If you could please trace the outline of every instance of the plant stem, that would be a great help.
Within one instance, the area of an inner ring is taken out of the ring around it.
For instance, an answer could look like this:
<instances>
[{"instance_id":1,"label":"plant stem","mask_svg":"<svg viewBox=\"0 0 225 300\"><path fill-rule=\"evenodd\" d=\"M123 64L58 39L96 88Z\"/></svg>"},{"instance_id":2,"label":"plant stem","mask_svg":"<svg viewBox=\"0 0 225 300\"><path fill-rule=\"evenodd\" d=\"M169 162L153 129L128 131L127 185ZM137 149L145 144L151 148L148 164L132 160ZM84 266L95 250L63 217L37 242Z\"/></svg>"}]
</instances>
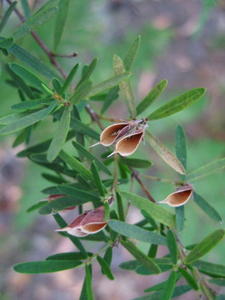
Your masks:
<instances>
[{"instance_id":1,"label":"plant stem","mask_svg":"<svg viewBox=\"0 0 225 300\"><path fill-rule=\"evenodd\" d=\"M132 171L132 176L134 177L141 187L144 193L145 193L149 200L153 202L154 203L156 203L155 199L152 196L148 190L145 186L140 177L138 172L135 170L131 169Z\"/></svg>"}]
</instances>

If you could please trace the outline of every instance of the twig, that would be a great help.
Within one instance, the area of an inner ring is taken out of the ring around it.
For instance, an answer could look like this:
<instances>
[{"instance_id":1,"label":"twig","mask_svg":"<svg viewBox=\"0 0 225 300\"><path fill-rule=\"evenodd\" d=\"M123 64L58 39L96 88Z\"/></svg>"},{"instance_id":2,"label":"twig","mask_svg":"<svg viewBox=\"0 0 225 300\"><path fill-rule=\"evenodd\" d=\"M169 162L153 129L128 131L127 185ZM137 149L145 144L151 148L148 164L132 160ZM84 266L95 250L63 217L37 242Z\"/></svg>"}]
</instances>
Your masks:
<instances>
[{"instance_id":1,"label":"twig","mask_svg":"<svg viewBox=\"0 0 225 300\"><path fill-rule=\"evenodd\" d=\"M48 57L52 65L54 65L63 78L66 78L66 74L65 73L58 62L56 61L55 56L52 52L36 33L33 31L30 32L33 38L40 47L45 53ZM15 13L18 17L21 22L25 22L25 19L21 12L16 8L14 8L14 11ZM11 5L13 2L10 0L6 0L9 5Z\"/></svg>"},{"instance_id":2,"label":"twig","mask_svg":"<svg viewBox=\"0 0 225 300\"><path fill-rule=\"evenodd\" d=\"M155 200L145 186L140 177L137 171L132 169L131 168L132 172L132 176L134 177L141 187L144 193L145 193L149 200L155 203L157 202Z\"/></svg>"}]
</instances>

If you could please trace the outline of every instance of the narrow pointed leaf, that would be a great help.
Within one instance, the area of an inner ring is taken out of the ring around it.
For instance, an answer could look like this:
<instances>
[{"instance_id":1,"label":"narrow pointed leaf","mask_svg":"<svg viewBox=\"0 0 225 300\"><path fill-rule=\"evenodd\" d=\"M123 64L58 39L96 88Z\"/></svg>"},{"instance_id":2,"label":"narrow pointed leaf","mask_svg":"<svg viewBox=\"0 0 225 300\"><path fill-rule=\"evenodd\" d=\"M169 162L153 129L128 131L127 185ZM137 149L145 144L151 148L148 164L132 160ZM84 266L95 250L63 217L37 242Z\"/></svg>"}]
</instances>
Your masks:
<instances>
[{"instance_id":1,"label":"narrow pointed leaf","mask_svg":"<svg viewBox=\"0 0 225 300\"><path fill-rule=\"evenodd\" d=\"M97 188L100 195L103 196L106 194L106 189L99 175L98 170L94 161L93 160L91 167L91 171L93 176L93 180L95 184L95 185Z\"/></svg>"},{"instance_id":2,"label":"narrow pointed leaf","mask_svg":"<svg viewBox=\"0 0 225 300\"><path fill-rule=\"evenodd\" d=\"M117 192L116 195L117 208L118 212L119 220L121 221L125 221L125 215L124 210L123 203L121 195Z\"/></svg>"},{"instance_id":3,"label":"narrow pointed leaf","mask_svg":"<svg viewBox=\"0 0 225 300\"><path fill-rule=\"evenodd\" d=\"M176 156L159 140L148 131L146 131L145 139L160 157L172 168L176 171L181 174L185 174L185 170L183 166Z\"/></svg>"},{"instance_id":4,"label":"narrow pointed leaf","mask_svg":"<svg viewBox=\"0 0 225 300\"><path fill-rule=\"evenodd\" d=\"M167 244L170 252L170 256L173 263L176 264L178 259L178 250L175 236L171 230L168 230L167 234L166 238L167 236Z\"/></svg>"},{"instance_id":5,"label":"narrow pointed leaf","mask_svg":"<svg viewBox=\"0 0 225 300\"><path fill-rule=\"evenodd\" d=\"M176 272L172 271L167 281L167 284L166 284L164 289L161 295L160 300L170 300L172 298L176 284L177 276Z\"/></svg>"},{"instance_id":6,"label":"narrow pointed leaf","mask_svg":"<svg viewBox=\"0 0 225 300\"><path fill-rule=\"evenodd\" d=\"M96 67L98 59L97 61L97 58L94 58L90 64L88 65L83 73L81 78L77 85L78 86L83 82L89 79Z\"/></svg>"},{"instance_id":7,"label":"narrow pointed leaf","mask_svg":"<svg viewBox=\"0 0 225 300\"><path fill-rule=\"evenodd\" d=\"M77 72L79 65L80 64L76 64L71 70L64 83L61 90L62 95L67 89L70 85L73 79Z\"/></svg>"},{"instance_id":8,"label":"narrow pointed leaf","mask_svg":"<svg viewBox=\"0 0 225 300\"><path fill-rule=\"evenodd\" d=\"M45 261L38 261L22 263L15 265L14 268L15 271L21 273L31 274L48 273L61 271L74 268L79 267L83 264L81 263L83 262L71 260L73 261L57 260L49 260Z\"/></svg>"},{"instance_id":9,"label":"narrow pointed leaf","mask_svg":"<svg viewBox=\"0 0 225 300\"><path fill-rule=\"evenodd\" d=\"M28 2L28 0L21 0L21 4L25 17L28 18L29 17L31 12L30 9Z\"/></svg>"},{"instance_id":10,"label":"narrow pointed leaf","mask_svg":"<svg viewBox=\"0 0 225 300\"><path fill-rule=\"evenodd\" d=\"M85 267L85 296L86 294L85 300L94 300L94 294L92 286L92 266L86 264Z\"/></svg>"},{"instance_id":11,"label":"narrow pointed leaf","mask_svg":"<svg viewBox=\"0 0 225 300\"><path fill-rule=\"evenodd\" d=\"M221 229L218 229L211 234L209 235L193 248L189 254L186 257L184 261L185 264L191 264L206 254L213 248L223 239L225 234L225 230Z\"/></svg>"},{"instance_id":12,"label":"narrow pointed leaf","mask_svg":"<svg viewBox=\"0 0 225 300\"><path fill-rule=\"evenodd\" d=\"M22 117L14 122L10 123L0 130L0 135L4 135L13 133L23 129L36 123L48 116L51 112L56 106L56 103L54 103L48 107L38 111Z\"/></svg>"},{"instance_id":13,"label":"narrow pointed leaf","mask_svg":"<svg viewBox=\"0 0 225 300\"><path fill-rule=\"evenodd\" d=\"M130 200L132 204L141 210L143 210L147 212L155 221L162 223L170 227L174 227L175 225L175 218L174 214L173 214L157 204L151 202L147 199L139 196L133 193L127 192L121 192L121 193L126 199Z\"/></svg>"},{"instance_id":14,"label":"narrow pointed leaf","mask_svg":"<svg viewBox=\"0 0 225 300\"><path fill-rule=\"evenodd\" d=\"M157 274L158 273L160 273L160 269L158 265L150 258L137 248L132 242L128 241L121 240L121 244L139 261L145 265L145 267L149 269L153 272Z\"/></svg>"},{"instance_id":15,"label":"narrow pointed leaf","mask_svg":"<svg viewBox=\"0 0 225 300\"><path fill-rule=\"evenodd\" d=\"M54 15L55 15L58 9L58 0L53 0L49 1L39 9L36 13L29 17L26 21L22 23L14 33L13 35L14 39L19 39L21 38L33 30L46 22Z\"/></svg>"},{"instance_id":16,"label":"narrow pointed leaf","mask_svg":"<svg viewBox=\"0 0 225 300\"><path fill-rule=\"evenodd\" d=\"M89 94L91 90L92 86L92 84L90 80L85 80L76 88L74 93L70 100L73 104L76 104L80 102L80 101L85 99Z\"/></svg>"},{"instance_id":17,"label":"narrow pointed leaf","mask_svg":"<svg viewBox=\"0 0 225 300\"><path fill-rule=\"evenodd\" d=\"M138 36L134 41L128 51L124 59L124 65L127 71L129 71L131 68L134 62L137 55L138 50L140 45L141 40L141 36L139 34Z\"/></svg>"},{"instance_id":18,"label":"narrow pointed leaf","mask_svg":"<svg viewBox=\"0 0 225 300\"><path fill-rule=\"evenodd\" d=\"M187 271L185 269L179 268L179 271L186 280L189 285L195 290L198 290L199 289L198 284L197 282L191 274Z\"/></svg>"},{"instance_id":19,"label":"narrow pointed leaf","mask_svg":"<svg viewBox=\"0 0 225 300\"><path fill-rule=\"evenodd\" d=\"M141 114L142 113L157 99L167 86L168 85L168 81L166 80L162 80L158 83L157 83L145 97L138 105L136 109L137 111L137 115Z\"/></svg>"},{"instance_id":20,"label":"narrow pointed leaf","mask_svg":"<svg viewBox=\"0 0 225 300\"><path fill-rule=\"evenodd\" d=\"M136 116L135 99L132 91L130 83L126 80L119 82L119 87L121 92L125 99L127 103L128 108L130 112L131 117L133 118L137 117ZM122 60L119 56L115 55L113 57L113 68L116 75L119 75L125 73L126 70L124 64Z\"/></svg>"},{"instance_id":21,"label":"narrow pointed leaf","mask_svg":"<svg viewBox=\"0 0 225 300\"><path fill-rule=\"evenodd\" d=\"M203 88L197 88L190 90L170 101L162 106L158 109L152 113L147 117L151 120L155 120L167 117L180 111L186 108L195 103L205 94L206 90Z\"/></svg>"},{"instance_id":22,"label":"narrow pointed leaf","mask_svg":"<svg viewBox=\"0 0 225 300\"><path fill-rule=\"evenodd\" d=\"M193 182L203 178L211 175L222 171L225 167L225 157L223 157L218 159L217 159L209 163L205 164L199 168L189 173L187 177L188 179L188 181Z\"/></svg>"},{"instance_id":23,"label":"narrow pointed leaf","mask_svg":"<svg viewBox=\"0 0 225 300\"><path fill-rule=\"evenodd\" d=\"M126 164L128 166L132 168L148 168L152 166L152 162L148 160L132 158L128 158L120 157L121 162Z\"/></svg>"},{"instance_id":24,"label":"narrow pointed leaf","mask_svg":"<svg viewBox=\"0 0 225 300\"><path fill-rule=\"evenodd\" d=\"M178 125L176 129L176 155L177 157L180 161L186 170L187 164L187 157L186 142L185 135L184 131L182 127Z\"/></svg>"},{"instance_id":25,"label":"narrow pointed leaf","mask_svg":"<svg viewBox=\"0 0 225 300\"><path fill-rule=\"evenodd\" d=\"M184 228L185 214L185 210L184 206L179 206L181 207L177 207L175 208L176 216L176 227L178 231L182 231Z\"/></svg>"},{"instance_id":26,"label":"narrow pointed leaf","mask_svg":"<svg viewBox=\"0 0 225 300\"><path fill-rule=\"evenodd\" d=\"M73 146L85 157L89 160L91 161L95 161L96 164L99 168L100 169L105 173L109 175L111 175L111 173L105 165L98 159L87 150L80 144L74 141L73 142Z\"/></svg>"},{"instance_id":27,"label":"narrow pointed leaf","mask_svg":"<svg viewBox=\"0 0 225 300\"><path fill-rule=\"evenodd\" d=\"M11 109L15 109L21 112L25 111L38 109L44 106L49 105L55 103L55 100L51 101L50 101L46 99L41 99L39 100L25 101L12 105Z\"/></svg>"},{"instance_id":28,"label":"narrow pointed leaf","mask_svg":"<svg viewBox=\"0 0 225 300\"><path fill-rule=\"evenodd\" d=\"M99 134L89 126L81 122L80 120L76 119L72 116L71 123L71 127L77 132L87 135L92 138L96 140L99 140Z\"/></svg>"},{"instance_id":29,"label":"narrow pointed leaf","mask_svg":"<svg viewBox=\"0 0 225 300\"><path fill-rule=\"evenodd\" d=\"M100 93L117 85L122 81L129 78L130 74L131 73L126 72L126 73L115 76L112 77L107 80L104 81L92 87L92 88L89 94L89 97L93 96Z\"/></svg>"},{"instance_id":30,"label":"narrow pointed leaf","mask_svg":"<svg viewBox=\"0 0 225 300\"><path fill-rule=\"evenodd\" d=\"M65 25L66 22L69 9L69 6L70 0L60 0L57 14L56 19L54 31L54 49L56 49L60 42L62 37Z\"/></svg>"},{"instance_id":31,"label":"narrow pointed leaf","mask_svg":"<svg viewBox=\"0 0 225 300\"><path fill-rule=\"evenodd\" d=\"M215 264L213 263L200 260L194 263L194 266L198 268L200 272L207 274L213 277L220 277L225 278L225 265Z\"/></svg>"},{"instance_id":32,"label":"narrow pointed leaf","mask_svg":"<svg viewBox=\"0 0 225 300\"><path fill-rule=\"evenodd\" d=\"M114 277L109 266L105 260L105 259L100 256L97 256L97 260L101 267L102 273L106 275L110 280L114 280Z\"/></svg>"},{"instance_id":33,"label":"narrow pointed leaf","mask_svg":"<svg viewBox=\"0 0 225 300\"><path fill-rule=\"evenodd\" d=\"M35 210L39 209L48 203L48 201L38 201L40 202L36 203L28 208L26 211L29 212L31 212Z\"/></svg>"},{"instance_id":34,"label":"narrow pointed leaf","mask_svg":"<svg viewBox=\"0 0 225 300\"><path fill-rule=\"evenodd\" d=\"M67 137L68 131L69 133L71 114L71 107L69 106L65 107L65 108L58 124L58 127L54 136L52 140L49 148L47 154L47 160L50 162L54 161L60 152L63 147Z\"/></svg>"},{"instance_id":35,"label":"narrow pointed leaf","mask_svg":"<svg viewBox=\"0 0 225 300\"><path fill-rule=\"evenodd\" d=\"M93 180L91 172L77 159L76 158L71 156L65 152L63 151L61 151L60 155L61 159L62 159L74 170L83 178L86 180Z\"/></svg>"},{"instance_id":36,"label":"narrow pointed leaf","mask_svg":"<svg viewBox=\"0 0 225 300\"><path fill-rule=\"evenodd\" d=\"M44 83L35 75L23 67L17 64L13 64L9 65L10 69L16 74L29 84L30 84L38 89L43 90ZM44 91L46 91L45 88Z\"/></svg>"},{"instance_id":37,"label":"narrow pointed leaf","mask_svg":"<svg viewBox=\"0 0 225 300\"><path fill-rule=\"evenodd\" d=\"M43 75L49 79L57 78L58 77L56 73L48 67L37 58L31 54L23 48L14 43L8 48L7 47L7 51L14 56L19 60L23 62L27 65L34 69L37 73L38 72Z\"/></svg>"},{"instance_id":38,"label":"narrow pointed leaf","mask_svg":"<svg viewBox=\"0 0 225 300\"><path fill-rule=\"evenodd\" d=\"M46 260L67 260L71 261L73 260L77 261L78 260L82 260L87 258L87 256L80 252L64 252L62 253L58 253L47 257ZM90 253L89 253L90 255L92 254Z\"/></svg>"},{"instance_id":39,"label":"narrow pointed leaf","mask_svg":"<svg viewBox=\"0 0 225 300\"><path fill-rule=\"evenodd\" d=\"M207 201L198 194L195 192L194 191L194 196L193 198L195 202L212 220L219 222L222 222L222 218L218 212L216 211L214 207L210 205Z\"/></svg>"},{"instance_id":40,"label":"narrow pointed leaf","mask_svg":"<svg viewBox=\"0 0 225 300\"><path fill-rule=\"evenodd\" d=\"M129 238L134 239L148 243L164 245L166 245L166 240L164 237L157 233L146 230L138 226L125 223L125 222L114 220L110 220L108 224L110 228L117 232L118 233Z\"/></svg>"},{"instance_id":41,"label":"narrow pointed leaf","mask_svg":"<svg viewBox=\"0 0 225 300\"><path fill-rule=\"evenodd\" d=\"M7 23L9 18L14 10L15 6L17 5L17 1L13 1L15 2L12 2L6 11L4 15L1 19L0 26L0 32L2 31Z\"/></svg>"}]
</instances>

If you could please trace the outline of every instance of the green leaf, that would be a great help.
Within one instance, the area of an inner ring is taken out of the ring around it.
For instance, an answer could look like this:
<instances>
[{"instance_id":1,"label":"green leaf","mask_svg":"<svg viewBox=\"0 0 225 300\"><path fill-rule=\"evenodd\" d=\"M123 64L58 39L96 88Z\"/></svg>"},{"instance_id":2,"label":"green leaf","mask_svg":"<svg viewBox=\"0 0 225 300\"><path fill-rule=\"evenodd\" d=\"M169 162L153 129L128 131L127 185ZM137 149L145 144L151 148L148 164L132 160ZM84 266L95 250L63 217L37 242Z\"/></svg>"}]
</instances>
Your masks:
<instances>
[{"instance_id":1,"label":"green leaf","mask_svg":"<svg viewBox=\"0 0 225 300\"><path fill-rule=\"evenodd\" d=\"M54 103L48 107L38 111L25 116L7 125L3 128L0 131L0 135L4 135L13 133L23 129L36 123L40 121L49 115L53 110L56 106L56 103Z\"/></svg>"},{"instance_id":2,"label":"green leaf","mask_svg":"<svg viewBox=\"0 0 225 300\"><path fill-rule=\"evenodd\" d=\"M153 272L157 274L158 273L160 273L160 269L158 265L150 258L141 251L130 241L121 240L121 244L139 261L145 265L145 267L149 269Z\"/></svg>"},{"instance_id":3,"label":"green leaf","mask_svg":"<svg viewBox=\"0 0 225 300\"><path fill-rule=\"evenodd\" d=\"M160 298L160 300L168 300L172 298L174 290L176 285L177 275L175 271L172 271L167 281L167 283L164 288Z\"/></svg>"},{"instance_id":4,"label":"green leaf","mask_svg":"<svg viewBox=\"0 0 225 300\"><path fill-rule=\"evenodd\" d=\"M134 239L148 243L164 245L166 245L166 241L164 237L157 233L146 230L138 226L125 223L125 222L114 220L110 220L108 224L110 228L117 232L118 233L129 238Z\"/></svg>"},{"instance_id":5,"label":"green leaf","mask_svg":"<svg viewBox=\"0 0 225 300\"><path fill-rule=\"evenodd\" d=\"M29 71L23 67L17 64L13 64L9 65L10 69L16 74L28 83L32 85L34 87L43 91L46 91L46 89L43 89L44 84L39 78Z\"/></svg>"},{"instance_id":6,"label":"green leaf","mask_svg":"<svg viewBox=\"0 0 225 300\"><path fill-rule=\"evenodd\" d=\"M86 66L85 70L84 70L80 80L77 85L78 86L83 82L89 79L96 67L98 59L97 61L97 58L94 58L91 63L87 66Z\"/></svg>"},{"instance_id":7,"label":"green leaf","mask_svg":"<svg viewBox=\"0 0 225 300\"><path fill-rule=\"evenodd\" d=\"M85 295L86 295L84 299L87 300L94 300L94 294L92 286L92 269L91 265L87 265L86 263L85 268Z\"/></svg>"},{"instance_id":8,"label":"green leaf","mask_svg":"<svg viewBox=\"0 0 225 300\"><path fill-rule=\"evenodd\" d=\"M17 1L13 1L15 2L12 2L6 11L3 17L1 17L0 28L0 32L2 31L7 23L9 18L14 10L16 5L17 5Z\"/></svg>"},{"instance_id":9,"label":"green leaf","mask_svg":"<svg viewBox=\"0 0 225 300\"><path fill-rule=\"evenodd\" d=\"M74 157L70 156L70 155L63 151L61 151L60 156L62 160L63 160L74 170L83 178L86 180L93 180L93 178L92 174L79 160Z\"/></svg>"},{"instance_id":10,"label":"green leaf","mask_svg":"<svg viewBox=\"0 0 225 300\"><path fill-rule=\"evenodd\" d=\"M41 74L49 79L58 78L57 74L48 67L43 63L41 62L39 58L37 58L31 54L21 47L14 43L13 42L12 46L7 49L8 52L14 56L19 60L23 62L27 65L34 69L37 72Z\"/></svg>"},{"instance_id":11,"label":"green leaf","mask_svg":"<svg viewBox=\"0 0 225 300\"><path fill-rule=\"evenodd\" d=\"M137 111L137 115L141 114L144 111L157 99L167 86L168 85L168 81L166 80L161 80L160 82L156 84L146 96L138 105L136 109Z\"/></svg>"},{"instance_id":12,"label":"green leaf","mask_svg":"<svg viewBox=\"0 0 225 300\"><path fill-rule=\"evenodd\" d=\"M54 101L56 100L50 101L46 99L38 99L40 100L25 101L12 105L12 107L10 108L18 110L21 112L25 112L29 110L35 110L47 105L50 105L56 102Z\"/></svg>"},{"instance_id":13,"label":"green leaf","mask_svg":"<svg viewBox=\"0 0 225 300\"><path fill-rule=\"evenodd\" d=\"M76 64L71 70L69 74L64 82L64 83L61 89L61 93L63 94L67 89L71 83L74 77L75 76L79 66L79 64Z\"/></svg>"},{"instance_id":14,"label":"green leaf","mask_svg":"<svg viewBox=\"0 0 225 300\"><path fill-rule=\"evenodd\" d=\"M0 37L0 48L5 49L7 49L12 46L13 42L13 39L11 38L4 38Z\"/></svg>"},{"instance_id":15,"label":"green leaf","mask_svg":"<svg viewBox=\"0 0 225 300\"><path fill-rule=\"evenodd\" d=\"M132 44L127 53L124 59L124 65L127 71L129 71L131 68L133 64L133 63L135 60L139 47L140 47L141 37L139 34Z\"/></svg>"},{"instance_id":16,"label":"green leaf","mask_svg":"<svg viewBox=\"0 0 225 300\"><path fill-rule=\"evenodd\" d=\"M57 14L56 19L54 31L54 49L56 49L60 42L62 37L66 21L68 15L69 7L70 0L60 0Z\"/></svg>"},{"instance_id":17,"label":"green leaf","mask_svg":"<svg viewBox=\"0 0 225 300\"><path fill-rule=\"evenodd\" d=\"M181 174L185 174L185 170L183 166L176 156L158 139L154 136L147 130L145 135L145 139L160 157L172 168L176 171Z\"/></svg>"},{"instance_id":18,"label":"green leaf","mask_svg":"<svg viewBox=\"0 0 225 300\"><path fill-rule=\"evenodd\" d=\"M45 215L71 207L84 204L84 203L89 202L95 202L93 203L99 202L99 198L95 195L91 193L85 191L74 188L73 189L75 193L73 195L63 196L60 198L55 199L49 202L39 210L39 213ZM62 192L64 191L62 188Z\"/></svg>"},{"instance_id":19,"label":"green leaf","mask_svg":"<svg viewBox=\"0 0 225 300\"><path fill-rule=\"evenodd\" d=\"M26 21L22 23L14 33L13 35L14 39L19 39L29 33L33 30L46 22L57 12L58 8L58 0L50 0L44 5L33 15L29 17Z\"/></svg>"},{"instance_id":20,"label":"green leaf","mask_svg":"<svg viewBox=\"0 0 225 300\"><path fill-rule=\"evenodd\" d=\"M93 176L93 180L98 190L100 195L103 196L106 194L106 189L99 175L95 162L93 160L91 167L91 171Z\"/></svg>"},{"instance_id":21,"label":"green leaf","mask_svg":"<svg viewBox=\"0 0 225 300\"><path fill-rule=\"evenodd\" d=\"M213 248L223 239L225 234L225 230L221 229L218 229L209 235L205 238L191 250L184 260L184 263L187 264L191 264L193 263L200 258L210 251Z\"/></svg>"},{"instance_id":22,"label":"green leaf","mask_svg":"<svg viewBox=\"0 0 225 300\"><path fill-rule=\"evenodd\" d=\"M170 230L168 230L167 234L166 238L167 236L167 242L168 248L170 252L170 256L173 263L176 264L178 259L178 250L176 240L174 233Z\"/></svg>"},{"instance_id":23,"label":"green leaf","mask_svg":"<svg viewBox=\"0 0 225 300\"><path fill-rule=\"evenodd\" d=\"M123 163L124 163L128 166L132 168L150 168L152 166L152 162L148 160L141 159L131 158L120 157L120 161Z\"/></svg>"},{"instance_id":24,"label":"green leaf","mask_svg":"<svg viewBox=\"0 0 225 300\"><path fill-rule=\"evenodd\" d=\"M102 273L106 275L110 280L114 280L114 277L108 264L105 260L105 259L100 256L97 256L97 260L101 267Z\"/></svg>"},{"instance_id":25,"label":"green leaf","mask_svg":"<svg viewBox=\"0 0 225 300\"><path fill-rule=\"evenodd\" d=\"M195 202L209 217L213 220L221 223L222 222L222 218L218 212L216 211L214 207L210 205L207 201L198 194L195 192L194 191L194 196L193 198Z\"/></svg>"},{"instance_id":26,"label":"green leaf","mask_svg":"<svg viewBox=\"0 0 225 300\"><path fill-rule=\"evenodd\" d=\"M83 262L71 260L73 261L57 260L49 260L45 261L37 261L22 263L20 263L14 266L14 270L17 272L22 273L31 274L48 273L61 271L74 268L79 267L83 264L81 263Z\"/></svg>"},{"instance_id":27,"label":"green leaf","mask_svg":"<svg viewBox=\"0 0 225 300\"><path fill-rule=\"evenodd\" d=\"M89 126L83 123L77 119L75 119L72 115L71 124L71 128L75 130L75 132L81 133L87 135L92 138L96 140L99 140L99 134Z\"/></svg>"},{"instance_id":28,"label":"green leaf","mask_svg":"<svg viewBox=\"0 0 225 300\"><path fill-rule=\"evenodd\" d=\"M211 279L209 282L216 285L221 286L225 286L225 279Z\"/></svg>"},{"instance_id":29,"label":"green leaf","mask_svg":"<svg viewBox=\"0 0 225 300\"><path fill-rule=\"evenodd\" d=\"M132 204L141 210L145 211L153 218L158 222L162 223L170 227L174 227L175 225L175 215L163 208L157 204L151 202L147 199L139 196L133 193L127 192L121 192L121 194L129 200L130 200Z\"/></svg>"},{"instance_id":30,"label":"green leaf","mask_svg":"<svg viewBox=\"0 0 225 300\"><path fill-rule=\"evenodd\" d=\"M98 201L99 199L98 195L94 194L92 191L88 191L69 185L57 185L59 186L55 186L47 188L42 191L43 193L52 195L53 194L64 194L71 197L75 197L78 199L88 199L88 201Z\"/></svg>"},{"instance_id":31,"label":"green leaf","mask_svg":"<svg viewBox=\"0 0 225 300\"><path fill-rule=\"evenodd\" d=\"M204 273L211 276L220 277L225 278L225 265L215 264L213 263L200 260L196 262L195 261L194 266L198 268L200 272Z\"/></svg>"},{"instance_id":32,"label":"green leaf","mask_svg":"<svg viewBox=\"0 0 225 300\"><path fill-rule=\"evenodd\" d=\"M198 290L199 289L198 284L197 282L191 274L187 271L185 269L179 268L179 271L186 280L189 285L195 290Z\"/></svg>"},{"instance_id":33,"label":"green leaf","mask_svg":"<svg viewBox=\"0 0 225 300\"><path fill-rule=\"evenodd\" d=\"M28 18L29 17L31 12L30 9L28 2L28 0L21 0L21 4L25 17Z\"/></svg>"},{"instance_id":34,"label":"green leaf","mask_svg":"<svg viewBox=\"0 0 225 300\"><path fill-rule=\"evenodd\" d=\"M47 160L50 162L54 161L60 152L63 147L65 142L70 128L71 112L71 107L69 106L65 107L65 108L58 124L58 127L54 136L52 140L49 148L47 154Z\"/></svg>"},{"instance_id":35,"label":"green leaf","mask_svg":"<svg viewBox=\"0 0 225 300\"><path fill-rule=\"evenodd\" d=\"M185 134L183 129L179 124L176 128L176 155L177 157L180 161L186 170L187 164L187 156L186 143Z\"/></svg>"},{"instance_id":36,"label":"green leaf","mask_svg":"<svg viewBox=\"0 0 225 300\"><path fill-rule=\"evenodd\" d=\"M106 251L104 255L104 259L107 263L109 265L109 267L112 261L113 248L110 246L109 246Z\"/></svg>"},{"instance_id":37,"label":"green leaf","mask_svg":"<svg viewBox=\"0 0 225 300\"><path fill-rule=\"evenodd\" d=\"M122 81L129 78L130 74L131 73L126 72L126 73L115 76L112 77L92 87L92 88L89 94L89 97L93 96L100 93L117 85Z\"/></svg>"},{"instance_id":38,"label":"green leaf","mask_svg":"<svg viewBox=\"0 0 225 300\"><path fill-rule=\"evenodd\" d=\"M105 97L101 111L101 114L104 114L112 104L119 96L118 91L119 93L119 87L117 86L115 87L110 89Z\"/></svg>"},{"instance_id":39,"label":"green leaf","mask_svg":"<svg viewBox=\"0 0 225 300\"><path fill-rule=\"evenodd\" d=\"M198 101L205 94L206 90L203 88L197 88L190 90L170 101L162 106L152 113L147 117L151 120L155 120L167 117L180 111L188 107Z\"/></svg>"},{"instance_id":40,"label":"green leaf","mask_svg":"<svg viewBox=\"0 0 225 300\"><path fill-rule=\"evenodd\" d=\"M181 207L177 207L175 208L176 216L176 227L178 231L182 231L184 228L185 214L185 210L184 206L179 206Z\"/></svg>"},{"instance_id":41,"label":"green leaf","mask_svg":"<svg viewBox=\"0 0 225 300\"><path fill-rule=\"evenodd\" d=\"M40 202L36 203L28 208L26 211L29 212L31 212L38 209L42 207L48 203L48 201L38 201Z\"/></svg>"},{"instance_id":42,"label":"green leaf","mask_svg":"<svg viewBox=\"0 0 225 300\"><path fill-rule=\"evenodd\" d=\"M120 90L126 101L130 114L132 118L135 118L136 116L135 99L132 91L131 86L129 82L125 80L124 80L120 82L119 85ZM113 69L116 75L119 75L125 73L126 70L122 59L119 56L115 55L113 57Z\"/></svg>"},{"instance_id":43,"label":"green leaf","mask_svg":"<svg viewBox=\"0 0 225 300\"><path fill-rule=\"evenodd\" d=\"M80 101L85 99L89 94L92 88L92 84L90 80L85 80L78 86L76 88L74 93L70 99L70 101L74 104L76 104L80 102Z\"/></svg>"},{"instance_id":44,"label":"green leaf","mask_svg":"<svg viewBox=\"0 0 225 300\"><path fill-rule=\"evenodd\" d=\"M211 175L215 173L221 172L225 167L225 157L221 157L223 158L219 158L209 163L204 165L199 168L188 173L188 180L189 182L193 182L203 178Z\"/></svg>"},{"instance_id":45,"label":"green leaf","mask_svg":"<svg viewBox=\"0 0 225 300\"><path fill-rule=\"evenodd\" d=\"M121 221L125 221L125 217L123 203L122 199L119 193L117 191L116 196L117 207L119 219Z\"/></svg>"},{"instance_id":46,"label":"green leaf","mask_svg":"<svg viewBox=\"0 0 225 300\"><path fill-rule=\"evenodd\" d=\"M65 260L74 261L86 259L87 257L86 255L80 252L62 252L64 253L60 253L52 255L47 257L46 260ZM92 254L90 253L89 253L90 255Z\"/></svg>"},{"instance_id":47,"label":"green leaf","mask_svg":"<svg viewBox=\"0 0 225 300\"><path fill-rule=\"evenodd\" d=\"M91 161L95 161L96 164L99 168L100 169L105 173L109 175L111 175L111 173L108 169L100 160L90 153L90 151L86 150L82 145L74 141L73 142L73 146L85 157L89 160Z\"/></svg>"},{"instance_id":48,"label":"green leaf","mask_svg":"<svg viewBox=\"0 0 225 300\"><path fill-rule=\"evenodd\" d=\"M6 125L11 123L16 120L20 119L21 116L18 114L9 114L5 116L2 116L0 119L0 125Z\"/></svg>"}]
</instances>

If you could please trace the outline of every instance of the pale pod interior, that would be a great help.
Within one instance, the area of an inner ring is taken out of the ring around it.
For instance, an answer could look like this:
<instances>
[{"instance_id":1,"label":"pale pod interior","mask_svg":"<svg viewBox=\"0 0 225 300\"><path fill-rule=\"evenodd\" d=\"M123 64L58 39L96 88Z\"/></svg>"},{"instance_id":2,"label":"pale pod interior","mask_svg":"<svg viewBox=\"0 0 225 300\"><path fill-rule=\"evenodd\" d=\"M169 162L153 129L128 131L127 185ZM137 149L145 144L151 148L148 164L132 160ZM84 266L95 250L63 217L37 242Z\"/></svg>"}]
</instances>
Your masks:
<instances>
[{"instance_id":1,"label":"pale pod interior","mask_svg":"<svg viewBox=\"0 0 225 300\"><path fill-rule=\"evenodd\" d=\"M118 153L122 156L128 156L134 153L138 147L141 142L143 138L144 133L143 130L142 130L135 133L128 135L120 140L116 145L115 152L113 153Z\"/></svg>"},{"instance_id":2,"label":"pale pod interior","mask_svg":"<svg viewBox=\"0 0 225 300\"><path fill-rule=\"evenodd\" d=\"M187 203L190 199L192 197L193 191L191 187L186 187L188 188L180 189L177 191L168 195L161 203L166 203L170 206L174 207L178 207L183 205Z\"/></svg>"},{"instance_id":3,"label":"pale pod interior","mask_svg":"<svg viewBox=\"0 0 225 300\"><path fill-rule=\"evenodd\" d=\"M101 134L100 139L100 143L104 146L108 146L112 145L115 141L118 135L121 131L123 129L129 125L128 121L123 123L119 123L111 125L104 129L102 133Z\"/></svg>"}]
</instances>

